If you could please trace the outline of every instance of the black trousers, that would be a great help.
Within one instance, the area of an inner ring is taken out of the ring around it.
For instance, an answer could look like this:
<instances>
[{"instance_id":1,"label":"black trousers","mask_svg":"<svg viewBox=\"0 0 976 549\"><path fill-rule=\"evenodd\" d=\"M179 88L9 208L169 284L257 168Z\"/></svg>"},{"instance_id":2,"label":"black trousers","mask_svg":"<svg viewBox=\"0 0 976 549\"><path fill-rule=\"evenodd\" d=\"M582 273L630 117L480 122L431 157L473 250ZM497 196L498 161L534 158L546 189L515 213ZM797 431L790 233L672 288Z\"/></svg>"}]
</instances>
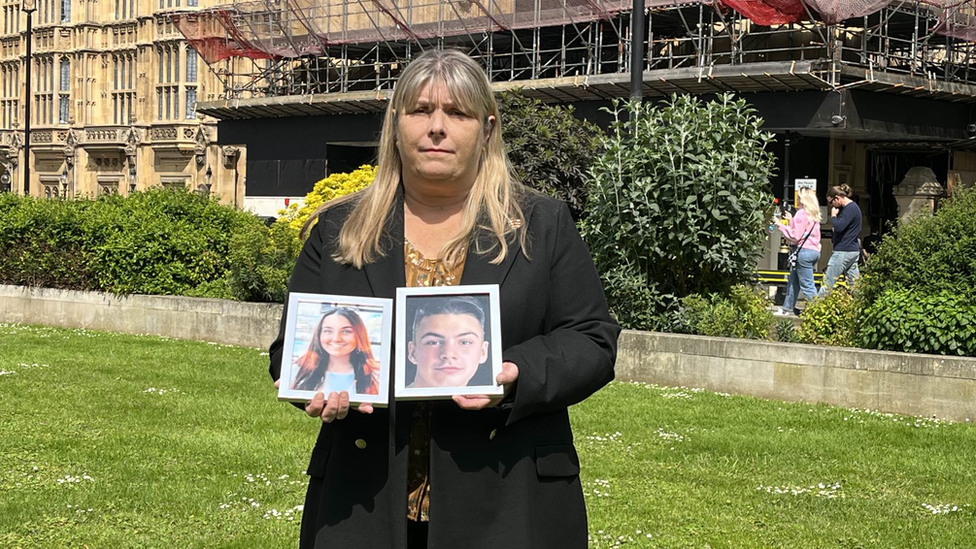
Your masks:
<instances>
[{"instance_id":1,"label":"black trousers","mask_svg":"<svg viewBox=\"0 0 976 549\"><path fill-rule=\"evenodd\" d=\"M428 529L428 523L410 520L407 520L407 549L427 549Z\"/></svg>"}]
</instances>

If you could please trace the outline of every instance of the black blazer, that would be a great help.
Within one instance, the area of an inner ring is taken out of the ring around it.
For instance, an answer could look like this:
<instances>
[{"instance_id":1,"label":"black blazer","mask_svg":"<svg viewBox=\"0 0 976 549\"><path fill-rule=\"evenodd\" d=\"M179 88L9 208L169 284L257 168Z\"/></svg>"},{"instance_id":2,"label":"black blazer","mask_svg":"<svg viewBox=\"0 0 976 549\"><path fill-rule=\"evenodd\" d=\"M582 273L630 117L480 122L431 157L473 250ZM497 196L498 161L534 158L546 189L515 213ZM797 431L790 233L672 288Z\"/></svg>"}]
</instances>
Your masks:
<instances>
[{"instance_id":1,"label":"black blazer","mask_svg":"<svg viewBox=\"0 0 976 549\"><path fill-rule=\"evenodd\" d=\"M450 400L433 404L431 427L429 548L586 548L587 540L586 514L567 407L583 400L612 379L619 327L609 314L599 276L564 204L533 193L524 200L529 260L516 242L501 264L490 264L491 255L468 254L460 284L500 284L503 359L520 367L514 392L501 407L472 412L463 410ZM407 454L413 402L395 402L390 382L390 406L367 415L352 411L345 419L322 425L307 471L310 479L302 520L301 547L401 548L406 546ZM290 281L289 291L395 298L395 288L404 286L402 197L386 224L385 256L360 270L331 260L337 234L351 208L342 204L323 213L303 248ZM278 379L284 338L281 332L270 347L271 377Z\"/></svg>"}]
</instances>

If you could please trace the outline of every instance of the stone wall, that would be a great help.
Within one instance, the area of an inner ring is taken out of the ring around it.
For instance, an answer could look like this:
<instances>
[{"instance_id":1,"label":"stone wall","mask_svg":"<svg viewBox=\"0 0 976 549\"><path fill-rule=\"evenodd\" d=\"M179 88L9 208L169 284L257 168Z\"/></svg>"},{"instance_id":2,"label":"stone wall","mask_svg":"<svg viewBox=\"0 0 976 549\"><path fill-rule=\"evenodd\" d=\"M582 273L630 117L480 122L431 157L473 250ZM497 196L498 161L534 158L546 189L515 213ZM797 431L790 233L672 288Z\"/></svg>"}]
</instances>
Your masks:
<instances>
[{"instance_id":1,"label":"stone wall","mask_svg":"<svg viewBox=\"0 0 976 549\"><path fill-rule=\"evenodd\" d=\"M836 405L960 420L976 419L976 359L900 353L671 334L625 331L621 336L616 378L674 386L701 387L711 390L789 401L822 402ZM164 336L262 348L266 347L277 334L281 305L166 296L139 296L117 297L106 294L0 285L0 322L38 324Z\"/></svg>"},{"instance_id":2,"label":"stone wall","mask_svg":"<svg viewBox=\"0 0 976 549\"><path fill-rule=\"evenodd\" d=\"M976 418L976 359L844 348L671 334L625 331L621 337L616 371L618 378L674 386L700 387L711 390L789 401L820 402L836 405L943 418L959 421Z\"/></svg>"},{"instance_id":3,"label":"stone wall","mask_svg":"<svg viewBox=\"0 0 976 549\"><path fill-rule=\"evenodd\" d=\"M277 334L282 306L277 304L248 303L225 300L168 296L152 296L138 295L119 297L102 293L0 285L0 322L36 324L138 334L153 334L182 339L191 339L258 348L266 348Z\"/></svg>"}]
</instances>

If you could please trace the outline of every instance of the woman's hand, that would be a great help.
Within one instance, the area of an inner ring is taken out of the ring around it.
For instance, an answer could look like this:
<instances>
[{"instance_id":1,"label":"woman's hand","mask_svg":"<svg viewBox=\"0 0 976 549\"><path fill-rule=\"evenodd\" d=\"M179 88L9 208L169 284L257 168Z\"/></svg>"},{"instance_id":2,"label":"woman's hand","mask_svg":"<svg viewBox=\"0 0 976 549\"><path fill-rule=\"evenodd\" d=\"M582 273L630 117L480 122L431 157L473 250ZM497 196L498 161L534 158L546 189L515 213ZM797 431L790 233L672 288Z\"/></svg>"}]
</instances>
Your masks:
<instances>
[{"instance_id":1,"label":"woman's hand","mask_svg":"<svg viewBox=\"0 0 976 549\"><path fill-rule=\"evenodd\" d=\"M784 211L783 214L783 218L787 220L787 221L791 221L793 217L792 213L791 213L788 211Z\"/></svg>"},{"instance_id":2,"label":"woman's hand","mask_svg":"<svg viewBox=\"0 0 976 549\"><path fill-rule=\"evenodd\" d=\"M326 399L323 392L319 391L305 407L306 413L311 417L320 417L322 422L329 423L337 419L343 419L348 415L350 408L349 394L347 391L335 392L331 392ZM368 403L363 403L354 408L360 412L368 414L372 413L373 409L372 405Z\"/></svg>"},{"instance_id":3,"label":"woman's hand","mask_svg":"<svg viewBox=\"0 0 976 549\"><path fill-rule=\"evenodd\" d=\"M348 414L350 407L349 397L348 392L342 391L341 393L331 392L327 400L320 390L305 407L306 413L311 417L320 417L324 423L330 423L336 419L344 419ZM354 408L362 413L369 414L373 412L373 406L368 403L363 403ZM280 380L275 380L274 385L277 389L280 385Z\"/></svg>"},{"instance_id":4,"label":"woman's hand","mask_svg":"<svg viewBox=\"0 0 976 549\"><path fill-rule=\"evenodd\" d=\"M519 373L518 366L511 362L504 362L502 366L502 370L496 378L496 382L504 387L504 394L492 397L486 395L466 396L456 395L452 398L462 409L469 410L478 410L497 405L508 393L515 382L517 381Z\"/></svg>"}]
</instances>

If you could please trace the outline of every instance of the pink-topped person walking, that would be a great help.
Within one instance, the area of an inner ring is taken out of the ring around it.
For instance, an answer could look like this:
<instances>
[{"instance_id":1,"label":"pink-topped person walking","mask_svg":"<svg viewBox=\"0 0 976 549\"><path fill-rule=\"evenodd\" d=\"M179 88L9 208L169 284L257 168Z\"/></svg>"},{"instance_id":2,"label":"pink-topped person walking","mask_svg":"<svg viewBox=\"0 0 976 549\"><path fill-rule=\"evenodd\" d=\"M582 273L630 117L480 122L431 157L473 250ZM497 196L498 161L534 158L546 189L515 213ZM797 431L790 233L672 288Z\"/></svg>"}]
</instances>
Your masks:
<instances>
[{"instance_id":1,"label":"pink-topped person walking","mask_svg":"<svg viewBox=\"0 0 976 549\"><path fill-rule=\"evenodd\" d=\"M814 270L820 258L822 248L820 225L821 219L820 206L814 190L805 188L796 190L800 205L795 217L786 212L785 216L789 221L788 225L777 224L778 228L783 234L791 247L791 256L795 256L795 261L791 261L786 293L782 308L776 315L800 314L795 305L801 291L808 301L813 299L817 294L814 278Z\"/></svg>"}]
</instances>

